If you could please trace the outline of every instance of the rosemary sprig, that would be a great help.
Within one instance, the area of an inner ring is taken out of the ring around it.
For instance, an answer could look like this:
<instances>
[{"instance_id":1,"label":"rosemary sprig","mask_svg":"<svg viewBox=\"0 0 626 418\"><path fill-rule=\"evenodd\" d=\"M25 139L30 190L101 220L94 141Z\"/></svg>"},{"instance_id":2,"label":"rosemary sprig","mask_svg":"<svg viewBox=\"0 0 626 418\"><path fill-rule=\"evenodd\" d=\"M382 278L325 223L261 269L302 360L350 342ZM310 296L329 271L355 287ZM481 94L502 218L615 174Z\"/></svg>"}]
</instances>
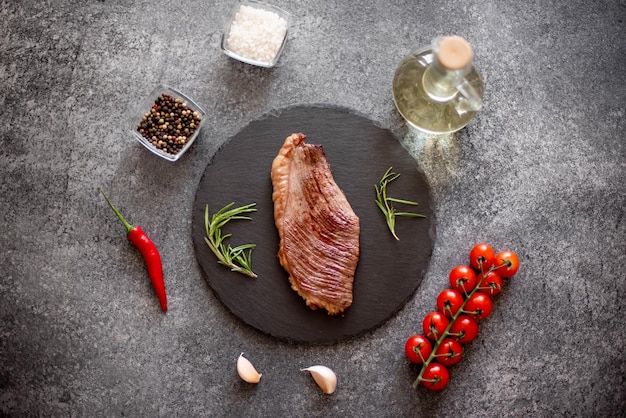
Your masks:
<instances>
[{"instance_id":1,"label":"rosemary sprig","mask_svg":"<svg viewBox=\"0 0 626 418\"><path fill-rule=\"evenodd\" d=\"M256 211L255 203L250 204L232 209L234 202L232 202L218 211L209 219L209 210L207 204L205 211L205 226L206 232L205 241L211 250L218 258L218 263L230 268L232 271L241 273L251 277L258 277L251 269L251 258L252 250L257 244L246 244L234 247L223 243L226 239L232 236L232 234L222 234L222 227L232 220L251 220L251 218L242 214Z\"/></svg>"},{"instance_id":2,"label":"rosemary sprig","mask_svg":"<svg viewBox=\"0 0 626 418\"><path fill-rule=\"evenodd\" d=\"M392 204L395 203L409 205L418 205L418 203L411 201L389 197L387 193L387 185L398 178L401 174L392 172L392 167L389 167L381 179L378 185L375 185L376 195L376 203L377 205L384 215L389 229L396 240L400 240L395 232L395 220L396 216L425 218L426 215L409 212L398 212Z\"/></svg>"}]
</instances>

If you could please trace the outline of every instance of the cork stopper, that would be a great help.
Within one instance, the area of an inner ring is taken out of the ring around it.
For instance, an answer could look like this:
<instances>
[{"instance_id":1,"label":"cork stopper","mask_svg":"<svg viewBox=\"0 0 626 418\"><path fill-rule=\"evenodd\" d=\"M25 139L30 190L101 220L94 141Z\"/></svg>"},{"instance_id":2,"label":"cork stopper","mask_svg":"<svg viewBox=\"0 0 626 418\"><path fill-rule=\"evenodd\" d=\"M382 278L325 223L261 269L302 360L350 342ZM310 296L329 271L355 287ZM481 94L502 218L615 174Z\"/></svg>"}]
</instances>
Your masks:
<instances>
[{"instance_id":1,"label":"cork stopper","mask_svg":"<svg viewBox=\"0 0 626 418\"><path fill-rule=\"evenodd\" d=\"M439 44L437 56L441 66L448 70L459 70L469 65L472 61L473 53L470 44L463 38L459 36L446 36L448 37L443 37Z\"/></svg>"}]
</instances>

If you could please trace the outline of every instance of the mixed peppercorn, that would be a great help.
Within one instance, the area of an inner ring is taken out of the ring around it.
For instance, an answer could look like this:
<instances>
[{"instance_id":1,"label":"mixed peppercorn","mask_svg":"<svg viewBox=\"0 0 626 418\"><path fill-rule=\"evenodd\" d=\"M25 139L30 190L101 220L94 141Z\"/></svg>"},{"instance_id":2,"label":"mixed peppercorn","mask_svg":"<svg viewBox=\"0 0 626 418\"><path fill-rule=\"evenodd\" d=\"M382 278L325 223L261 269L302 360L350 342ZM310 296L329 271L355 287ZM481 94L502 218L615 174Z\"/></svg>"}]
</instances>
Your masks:
<instances>
[{"instance_id":1,"label":"mixed peppercorn","mask_svg":"<svg viewBox=\"0 0 626 418\"><path fill-rule=\"evenodd\" d=\"M165 152L172 154L176 154L181 151L196 130L200 126L201 117L200 113L189 108L186 102L180 98L176 98L164 92L162 95L158 97L149 112L145 113L137 127L137 131L153 145L157 148Z\"/></svg>"}]
</instances>

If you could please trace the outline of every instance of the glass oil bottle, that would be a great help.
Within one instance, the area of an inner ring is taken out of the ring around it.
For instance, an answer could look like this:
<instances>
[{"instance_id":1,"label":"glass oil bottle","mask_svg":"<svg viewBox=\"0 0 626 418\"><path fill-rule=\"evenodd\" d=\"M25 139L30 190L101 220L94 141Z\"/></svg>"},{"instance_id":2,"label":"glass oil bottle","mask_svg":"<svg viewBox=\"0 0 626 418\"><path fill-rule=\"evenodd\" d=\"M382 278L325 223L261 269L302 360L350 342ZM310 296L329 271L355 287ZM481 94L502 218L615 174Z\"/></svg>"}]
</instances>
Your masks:
<instances>
[{"instance_id":1,"label":"glass oil bottle","mask_svg":"<svg viewBox=\"0 0 626 418\"><path fill-rule=\"evenodd\" d=\"M396 70L393 81L393 100L402 117L410 124L421 131L431 134L444 134L458 131L467 125L482 107L483 83L479 73L473 65L473 51L468 42L460 36L436 37L431 46L425 47L404 58Z\"/></svg>"}]
</instances>

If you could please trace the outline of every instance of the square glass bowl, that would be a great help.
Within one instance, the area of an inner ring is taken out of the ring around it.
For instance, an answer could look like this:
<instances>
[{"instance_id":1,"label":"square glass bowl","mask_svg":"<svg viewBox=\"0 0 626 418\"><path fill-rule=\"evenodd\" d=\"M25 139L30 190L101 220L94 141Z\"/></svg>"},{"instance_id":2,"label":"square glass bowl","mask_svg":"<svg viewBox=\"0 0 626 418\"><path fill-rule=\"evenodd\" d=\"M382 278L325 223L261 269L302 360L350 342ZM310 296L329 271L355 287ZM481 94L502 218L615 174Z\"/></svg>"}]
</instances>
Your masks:
<instances>
[{"instance_id":1,"label":"square glass bowl","mask_svg":"<svg viewBox=\"0 0 626 418\"><path fill-rule=\"evenodd\" d=\"M181 158L190 147L198 136L204 123L206 113L200 106L189 97L183 93L165 85L158 85L141 104L131 122L131 133L144 147L154 154L169 161L174 162ZM164 151L154 145L138 131L138 126L141 122L145 114L149 112L155 104L156 100L164 93L169 95L176 99L181 99L183 103L186 103L186 109L199 113L200 120L191 137L188 137L183 147L175 154Z\"/></svg>"},{"instance_id":2,"label":"square glass bowl","mask_svg":"<svg viewBox=\"0 0 626 418\"><path fill-rule=\"evenodd\" d=\"M244 0L235 4L228 16L223 28L221 43L221 50L230 57L252 65L269 68L275 66L283 50L287 40L287 36L292 17L290 13L278 7L263 2L252 0ZM233 37L230 37L232 29Z\"/></svg>"}]
</instances>

